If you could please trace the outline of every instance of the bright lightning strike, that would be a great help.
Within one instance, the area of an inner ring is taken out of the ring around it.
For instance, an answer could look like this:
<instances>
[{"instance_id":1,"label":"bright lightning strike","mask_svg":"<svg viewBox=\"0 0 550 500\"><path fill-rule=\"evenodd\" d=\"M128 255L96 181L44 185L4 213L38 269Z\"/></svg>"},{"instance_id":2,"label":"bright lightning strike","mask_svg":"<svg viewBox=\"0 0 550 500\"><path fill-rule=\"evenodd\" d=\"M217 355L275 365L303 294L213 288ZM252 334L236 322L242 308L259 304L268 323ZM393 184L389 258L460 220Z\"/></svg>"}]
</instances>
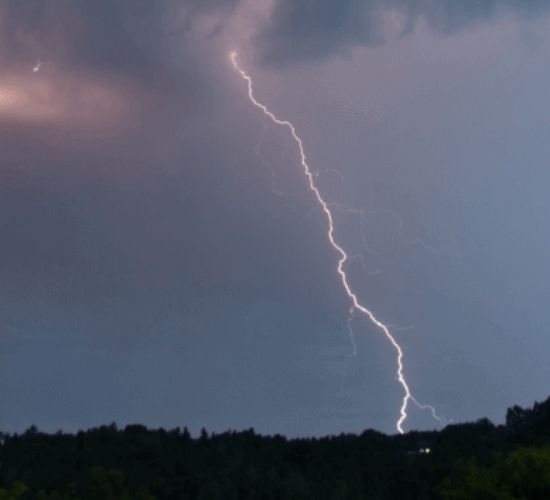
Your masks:
<instances>
[{"instance_id":1,"label":"bright lightning strike","mask_svg":"<svg viewBox=\"0 0 550 500\"><path fill-rule=\"evenodd\" d=\"M422 405L414 398L404 375L403 356L402 348L391 333L388 327L376 317L372 311L360 303L359 299L350 286L347 274L344 267L349 258L345 250L336 240L334 236L334 218L329 205L322 196L314 181L315 175L308 164L302 140L298 134L294 126L290 121L280 119L263 104L255 98L252 78L239 65L237 51L232 51L229 56L233 67L247 84L249 101L275 124L287 128L299 149L301 164L310 189L326 217L328 225L327 236L330 243L339 256L337 266L337 271L344 289L351 302L350 315L348 319L348 327L354 312L358 312L364 315L380 330L395 349L397 362L396 377L404 393L400 409L400 415L396 423L396 429L400 434L404 434L403 425L408 416L407 410L410 401L422 409L429 409L434 417L438 422L443 422L437 415L434 408L428 405Z\"/></svg>"}]
</instances>

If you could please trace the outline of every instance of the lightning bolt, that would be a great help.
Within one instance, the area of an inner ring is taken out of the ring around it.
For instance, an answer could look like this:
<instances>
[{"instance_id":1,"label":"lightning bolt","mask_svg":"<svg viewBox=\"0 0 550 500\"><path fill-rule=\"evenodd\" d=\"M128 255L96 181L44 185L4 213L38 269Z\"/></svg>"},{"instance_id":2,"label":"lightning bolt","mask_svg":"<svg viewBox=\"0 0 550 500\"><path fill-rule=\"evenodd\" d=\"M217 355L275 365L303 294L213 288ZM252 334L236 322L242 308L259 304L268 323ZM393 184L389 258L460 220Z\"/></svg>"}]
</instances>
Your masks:
<instances>
[{"instance_id":1,"label":"lightning bolt","mask_svg":"<svg viewBox=\"0 0 550 500\"><path fill-rule=\"evenodd\" d=\"M298 147L300 155L300 162L310 190L325 216L328 224L327 237L331 246L338 253L337 271L344 289L351 303L350 312L347 323L349 328L354 313L359 313L368 318L383 334L395 350L397 367L396 372L396 378L402 389L403 395L398 418L395 425L397 430L400 434L404 433L403 426L408 416L407 410L410 401L422 409L429 409L435 417L440 420L432 406L426 405L421 405L413 396L404 374L403 356L403 350L386 325L375 316L373 312L360 302L356 294L350 286L348 276L344 268L346 263L350 258L342 246L336 240L334 234L334 218L329 205L322 196L314 180L316 176L308 164L302 140L298 134L295 127L290 121L279 118L255 97L252 77L239 65L237 51L232 51L229 56L231 62L235 70L247 84L248 97L252 104L257 108L276 125L287 128ZM352 335L354 353L356 348L354 340Z\"/></svg>"}]
</instances>

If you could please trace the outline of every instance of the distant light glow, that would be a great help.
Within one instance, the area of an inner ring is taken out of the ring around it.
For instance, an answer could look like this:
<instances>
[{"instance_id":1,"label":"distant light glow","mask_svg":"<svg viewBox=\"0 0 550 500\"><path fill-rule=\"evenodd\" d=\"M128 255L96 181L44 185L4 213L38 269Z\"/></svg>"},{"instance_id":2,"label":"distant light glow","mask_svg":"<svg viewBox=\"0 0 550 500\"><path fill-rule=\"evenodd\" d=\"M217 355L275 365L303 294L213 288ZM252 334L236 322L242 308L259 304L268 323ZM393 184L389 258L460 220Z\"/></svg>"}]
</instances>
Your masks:
<instances>
[{"instance_id":1,"label":"distant light glow","mask_svg":"<svg viewBox=\"0 0 550 500\"><path fill-rule=\"evenodd\" d=\"M39 125L55 123L61 127L68 127L72 130L83 129L91 129L109 132L114 127L118 128L120 123L136 119L140 107L131 104L138 99L134 95L136 89L126 85L124 81L104 78L92 78L88 75L52 65L45 74L39 60L30 73L28 67L11 68L3 74L0 83L0 123L8 122L33 125Z\"/></svg>"},{"instance_id":2,"label":"distant light glow","mask_svg":"<svg viewBox=\"0 0 550 500\"><path fill-rule=\"evenodd\" d=\"M9 108L17 104L23 97L21 93L16 89L12 87L0 86L0 110L3 109Z\"/></svg>"}]
</instances>

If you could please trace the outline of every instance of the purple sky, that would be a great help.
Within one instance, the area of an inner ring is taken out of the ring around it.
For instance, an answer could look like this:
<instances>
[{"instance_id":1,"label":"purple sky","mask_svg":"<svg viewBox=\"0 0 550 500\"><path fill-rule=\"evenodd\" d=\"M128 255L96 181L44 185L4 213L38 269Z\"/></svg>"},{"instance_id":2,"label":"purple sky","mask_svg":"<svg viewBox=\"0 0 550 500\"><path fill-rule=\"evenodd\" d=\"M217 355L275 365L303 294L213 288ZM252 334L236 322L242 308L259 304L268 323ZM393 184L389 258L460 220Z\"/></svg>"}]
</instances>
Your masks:
<instances>
[{"instance_id":1,"label":"purple sky","mask_svg":"<svg viewBox=\"0 0 550 500\"><path fill-rule=\"evenodd\" d=\"M326 240L326 222L306 186L295 143L284 129L274 127L248 100L245 86L228 61L228 52L238 49L241 63L253 77L258 98L297 127L324 199L362 212L335 211L336 235L353 259L347 269L355 292L388 325L405 350L405 374L416 397L454 422L487 417L500 422L508 405L529 405L548 396L550 340L549 202L550 102L550 23L544 3L509 0L273 1L14 1L0 1L0 228L3 243L0 248L0 428L13 431L35 424L46 430L72 430L113 421L217 430L253 427L262 432L304 435L359 431L369 427L393 433L402 393L395 379L395 353L376 327L357 317L353 324L359 351L353 359L346 321L349 306L336 273L336 256ZM438 427L428 413L411 407L406 429Z\"/></svg>"}]
</instances>

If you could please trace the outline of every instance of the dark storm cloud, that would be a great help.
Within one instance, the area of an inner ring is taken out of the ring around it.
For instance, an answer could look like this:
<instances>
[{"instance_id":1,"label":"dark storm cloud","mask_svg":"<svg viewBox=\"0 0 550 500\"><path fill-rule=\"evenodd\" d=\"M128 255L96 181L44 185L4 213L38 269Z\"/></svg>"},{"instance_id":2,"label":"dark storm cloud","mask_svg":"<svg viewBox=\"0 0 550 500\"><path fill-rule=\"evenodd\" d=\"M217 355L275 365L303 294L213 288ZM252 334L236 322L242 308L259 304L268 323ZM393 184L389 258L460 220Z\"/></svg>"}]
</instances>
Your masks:
<instances>
[{"instance_id":1,"label":"dark storm cloud","mask_svg":"<svg viewBox=\"0 0 550 500\"><path fill-rule=\"evenodd\" d=\"M121 20L120 2L100 2L32 1L27 2L7 1L2 8L2 33L1 38L3 57L16 62L26 59L32 62L39 58L45 61L54 61L68 64L109 66L114 65L119 69L142 65L145 54L135 49L135 44ZM155 24L155 18L150 16L151 23ZM145 16L153 12L142 12Z\"/></svg>"},{"instance_id":2,"label":"dark storm cloud","mask_svg":"<svg viewBox=\"0 0 550 500\"><path fill-rule=\"evenodd\" d=\"M521 15L533 15L549 9L549 3L543 0L340 0L321 0L297 2L293 0L281 0L276 3L270 25L265 31L259 34L264 61L270 63L279 63L291 60L305 60L325 57L330 54L347 51L356 45L372 45L383 44L386 40L384 29L384 14L391 12L399 15L398 35L403 35L410 31L420 20L426 22L429 28L442 35L451 34L475 23L490 20L500 13L509 12Z\"/></svg>"},{"instance_id":3,"label":"dark storm cloud","mask_svg":"<svg viewBox=\"0 0 550 500\"><path fill-rule=\"evenodd\" d=\"M182 2L175 0L159 2L144 0L102 0L91 2L84 0L31 0L23 2L16 0L7 0L0 7L0 53L4 63L10 62L34 64L37 59L65 64L75 67L134 74L142 78L148 74L158 76L159 69L168 67L170 62L167 58L174 52L174 43L193 29L193 24L196 19L213 12L223 15L229 13L236 6L237 0L211 0L207 1L189 0ZM178 56L191 55L189 44L181 43L178 47Z\"/></svg>"},{"instance_id":4,"label":"dark storm cloud","mask_svg":"<svg viewBox=\"0 0 550 500\"><path fill-rule=\"evenodd\" d=\"M26 1L8 0L0 6L0 53L4 62L25 60L32 65L37 59L58 61L75 66L131 74L141 77L159 77L165 71L174 71L174 56L179 57L181 65L197 63L196 56L202 50L196 39L191 42L196 21L214 12L217 18L201 36L214 36L224 31L230 15L243 0L170 0L161 2L121 0L90 2L83 0ZM391 12L399 14L398 35L404 35L422 20L439 34L451 34L475 23L490 20L500 13L509 12L525 16L541 13L549 8L545 0L322 0L310 1L276 0L271 18L257 33L262 60L271 63L318 58L347 50L356 45L374 45L385 43L384 14Z\"/></svg>"}]
</instances>

